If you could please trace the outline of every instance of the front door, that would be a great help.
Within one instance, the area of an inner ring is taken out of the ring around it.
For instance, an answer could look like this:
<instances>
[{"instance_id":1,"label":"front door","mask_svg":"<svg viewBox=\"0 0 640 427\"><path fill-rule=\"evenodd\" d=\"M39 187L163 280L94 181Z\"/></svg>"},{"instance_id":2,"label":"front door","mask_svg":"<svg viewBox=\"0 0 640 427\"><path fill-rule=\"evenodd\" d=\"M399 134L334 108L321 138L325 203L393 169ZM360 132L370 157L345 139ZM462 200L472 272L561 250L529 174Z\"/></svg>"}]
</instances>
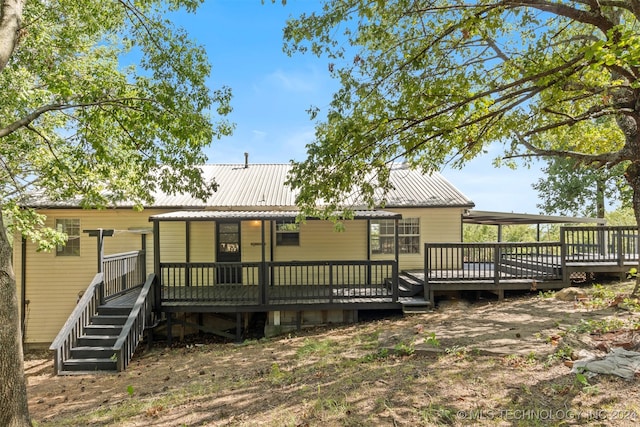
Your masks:
<instances>
[{"instance_id":1,"label":"front door","mask_svg":"<svg viewBox=\"0 0 640 427\"><path fill-rule=\"evenodd\" d=\"M216 231L216 236L217 248L216 259L218 263L223 263L217 267L217 283L242 283L242 270L240 266L234 265L228 265L224 263L241 263L240 232L240 222L217 222Z\"/></svg>"}]
</instances>

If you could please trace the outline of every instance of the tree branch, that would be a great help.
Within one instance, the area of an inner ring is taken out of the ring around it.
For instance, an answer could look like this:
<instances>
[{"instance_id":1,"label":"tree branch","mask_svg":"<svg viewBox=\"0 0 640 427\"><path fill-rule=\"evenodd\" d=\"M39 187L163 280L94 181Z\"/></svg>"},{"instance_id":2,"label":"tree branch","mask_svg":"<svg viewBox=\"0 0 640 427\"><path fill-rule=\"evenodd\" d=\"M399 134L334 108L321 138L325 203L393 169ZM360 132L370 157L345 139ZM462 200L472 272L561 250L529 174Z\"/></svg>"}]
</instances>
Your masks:
<instances>
[{"instance_id":1,"label":"tree branch","mask_svg":"<svg viewBox=\"0 0 640 427\"><path fill-rule=\"evenodd\" d=\"M87 103L75 104L58 103L50 104L40 107L24 117L15 121L4 128L0 128L0 138L7 136L20 129L27 126L34 121L47 112L60 111L78 108L86 108L114 104L118 104L119 106L129 108L122 103L125 101L135 100L147 102L154 102L153 100L144 98L120 98L118 99L111 99Z\"/></svg>"},{"instance_id":2,"label":"tree branch","mask_svg":"<svg viewBox=\"0 0 640 427\"><path fill-rule=\"evenodd\" d=\"M598 169L605 166L610 167L627 160L631 160L631 158L625 154L625 149L599 154L588 154L567 150L543 149L537 147L529 142L526 137L516 130L513 133L520 144L521 144L537 156L550 157L569 157L574 159L579 162L587 165L591 165L595 164ZM505 157L506 158L522 157L525 155L514 155Z\"/></svg>"}]
</instances>

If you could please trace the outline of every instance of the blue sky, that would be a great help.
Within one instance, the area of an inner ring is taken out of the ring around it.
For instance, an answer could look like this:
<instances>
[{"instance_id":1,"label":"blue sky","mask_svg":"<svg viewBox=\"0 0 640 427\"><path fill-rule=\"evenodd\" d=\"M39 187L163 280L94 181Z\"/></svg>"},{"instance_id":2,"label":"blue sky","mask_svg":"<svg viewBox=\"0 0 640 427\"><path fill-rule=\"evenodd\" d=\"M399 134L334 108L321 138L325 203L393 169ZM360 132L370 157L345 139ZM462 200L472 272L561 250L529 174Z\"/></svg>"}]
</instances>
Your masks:
<instances>
[{"instance_id":1,"label":"blue sky","mask_svg":"<svg viewBox=\"0 0 640 427\"><path fill-rule=\"evenodd\" d=\"M327 61L308 54L289 57L282 50L283 43L282 32L287 18L317 9L320 3L312 0L288 0L284 7L279 0L274 4L267 0L262 4L260 0L207 0L195 14L179 14L174 21L184 27L195 40L206 48L213 67L210 84L214 89L224 85L231 87L233 92L232 104L234 111L228 118L236 124L234 135L213 142L207 152L210 163L240 163L244 161L244 152L248 152L252 163L285 163L292 159L301 160L305 159L305 145L313 140L314 126L305 110L314 105L321 109L320 119L339 85L329 75ZM490 162L501 153L498 147L491 147L489 153L472 161L462 170L442 170L443 175L476 204L476 209L511 212L538 213L536 192L530 187L541 175L539 168L511 170L505 167L496 169Z\"/></svg>"}]
</instances>

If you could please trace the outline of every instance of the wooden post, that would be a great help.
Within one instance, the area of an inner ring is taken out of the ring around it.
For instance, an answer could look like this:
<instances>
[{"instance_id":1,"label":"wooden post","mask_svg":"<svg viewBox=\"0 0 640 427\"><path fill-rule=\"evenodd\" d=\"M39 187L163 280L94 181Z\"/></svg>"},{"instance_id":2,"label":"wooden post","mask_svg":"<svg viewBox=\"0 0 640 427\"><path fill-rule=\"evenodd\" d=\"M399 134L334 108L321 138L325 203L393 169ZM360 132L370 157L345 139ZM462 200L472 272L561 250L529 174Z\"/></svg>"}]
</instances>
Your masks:
<instances>
[{"instance_id":1,"label":"wooden post","mask_svg":"<svg viewBox=\"0 0 640 427\"><path fill-rule=\"evenodd\" d=\"M394 232L395 236L394 240L395 252L395 264L393 270L392 287L393 285L393 294L392 298L393 302L397 302L399 295L399 273L400 269L399 264L399 220L397 217L394 222Z\"/></svg>"},{"instance_id":2,"label":"wooden post","mask_svg":"<svg viewBox=\"0 0 640 427\"><path fill-rule=\"evenodd\" d=\"M435 306L435 298L434 293L429 282L430 253L429 243L425 243L424 248L424 268L423 291L425 300L429 300L432 308Z\"/></svg>"},{"instance_id":3,"label":"wooden post","mask_svg":"<svg viewBox=\"0 0 640 427\"><path fill-rule=\"evenodd\" d=\"M140 268L141 268L142 281L144 282L146 280L147 272L146 265L147 243L147 237L145 233L141 234L141 244L142 260Z\"/></svg>"},{"instance_id":4,"label":"wooden post","mask_svg":"<svg viewBox=\"0 0 640 427\"><path fill-rule=\"evenodd\" d=\"M191 249L190 251L191 239L191 222L187 220L185 223L185 258L186 262L185 269L185 286L191 286L191 267L190 263L191 263L190 257Z\"/></svg>"},{"instance_id":5,"label":"wooden post","mask_svg":"<svg viewBox=\"0 0 640 427\"><path fill-rule=\"evenodd\" d=\"M259 304L265 305L267 301L266 294L267 296L268 277L266 259L265 219L261 219L261 264L259 276L260 276L259 281Z\"/></svg>"},{"instance_id":6,"label":"wooden post","mask_svg":"<svg viewBox=\"0 0 640 427\"><path fill-rule=\"evenodd\" d=\"M243 313L237 311L236 316L236 342L241 344L242 340L242 331L243 321L242 323L243 317Z\"/></svg>"},{"instance_id":7,"label":"wooden post","mask_svg":"<svg viewBox=\"0 0 640 427\"><path fill-rule=\"evenodd\" d=\"M156 275L155 289L154 296L154 308L158 313L161 309L162 291L163 281L160 263L160 228L158 220L153 220L153 230L154 262L154 272Z\"/></svg>"},{"instance_id":8,"label":"wooden post","mask_svg":"<svg viewBox=\"0 0 640 427\"><path fill-rule=\"evenodd\" d=\"M561 259L560 261L562 277L562 281L565 286L569 284L570 280L570 275L567 269L566 262L567 264L567 255L566 238L566 234L567 230L564 226L560 228L560 255Z\"/></svg>"}]
</instances>

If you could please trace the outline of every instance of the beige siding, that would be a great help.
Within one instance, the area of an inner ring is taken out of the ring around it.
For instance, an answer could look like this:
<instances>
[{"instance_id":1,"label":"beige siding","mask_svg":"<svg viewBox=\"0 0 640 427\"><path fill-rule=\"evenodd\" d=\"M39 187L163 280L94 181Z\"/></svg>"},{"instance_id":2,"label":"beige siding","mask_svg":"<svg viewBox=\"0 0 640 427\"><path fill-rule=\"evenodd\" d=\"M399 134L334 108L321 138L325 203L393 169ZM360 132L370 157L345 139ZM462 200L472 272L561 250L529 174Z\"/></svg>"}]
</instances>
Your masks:
<instances>
[{"instance_id":1,"label":"beige siding","mask_svg":"<svg viewBox=\"0 0 640 427\"><path fill-rule=\"evenodd\" d=\"M215 249L216 245L215 240L215 222L192 222L190 226L190 262L215 262Z\"/></svg>"},{"instance_id":2,"label":"beige siding","mask_svg":"<svg viewBox=\"0 0 640 427\"><path fill-rule=\"evenodd\" d=\"M241 256L243 262L258 262L262 261L262 221L245 221L241 223ZM265 259L270 261L271 224L270 220L264 222L265 229L264 233L265 243Z\"/></svg>"},{"instance_id":3,"label":"beige siding","mask_svg":"<svg viewBox=\"0 0 640 427\"><path fill-rule=\"evenodd\" d=\"M186 262L186 224L183 222L177 221L159 222L160 229L159 233L160 247L160 262Z\"/></svg>"},{"instance_id":4,"label":"beige siding","mask_svg":"<svg viewBox=\"0 0 640 427\"><path fill-rule=\"evenodd\" d=\"M344 260L367 260L367 222L363 220L345 221L345 231L336 231L334 224L328 221L309 220L301 224L300 231L300 246L274 246L274 261L281 261L296 260L303 261Z\"/></svg>"}]
</instances>

